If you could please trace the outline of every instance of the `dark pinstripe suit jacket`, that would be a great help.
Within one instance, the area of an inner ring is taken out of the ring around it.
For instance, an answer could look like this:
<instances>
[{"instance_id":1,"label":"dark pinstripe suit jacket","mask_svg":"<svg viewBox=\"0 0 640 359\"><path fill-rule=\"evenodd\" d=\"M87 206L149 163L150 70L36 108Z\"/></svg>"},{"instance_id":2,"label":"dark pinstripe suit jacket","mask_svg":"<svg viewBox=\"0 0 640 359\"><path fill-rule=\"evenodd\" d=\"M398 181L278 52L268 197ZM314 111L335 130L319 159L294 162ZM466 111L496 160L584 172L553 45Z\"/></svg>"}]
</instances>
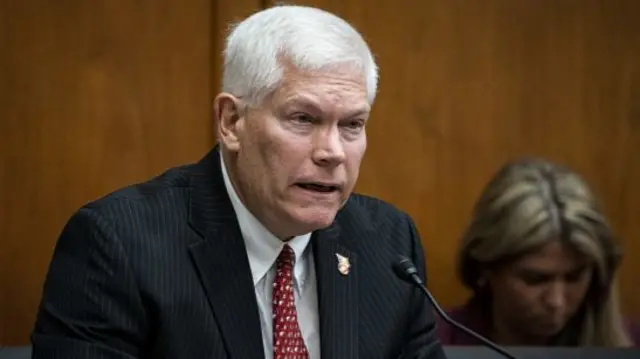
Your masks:
<instances>
[{"instance_id":1,"label":"dark pinstripe suit jacket","mask_svg":"<svg viewBox=\"0 0 640 359\"><path fill-rule=\"evenodd\" d=\"M34 358L167 358L188 359L211 358L263 358L263 352L259 316L249 264L239 227L222 179L218 150L214 149L200 163L172 169L150 181L122 189L83 207L72 216L59 238L47 276L32 339ZM395 277L390 265L399 253L411 257L420 268L424 268L423 252L414 225L407 215L376 199L354 194L329 228L315 232L312 237L318 284L321 348L323 358L339 359L366 358L418 358L441 359L444 355L436 337L431 308L418 291ZM337 271L336 252L350 258L351 270L345 277Z\"/></svg>"}]
</instances>

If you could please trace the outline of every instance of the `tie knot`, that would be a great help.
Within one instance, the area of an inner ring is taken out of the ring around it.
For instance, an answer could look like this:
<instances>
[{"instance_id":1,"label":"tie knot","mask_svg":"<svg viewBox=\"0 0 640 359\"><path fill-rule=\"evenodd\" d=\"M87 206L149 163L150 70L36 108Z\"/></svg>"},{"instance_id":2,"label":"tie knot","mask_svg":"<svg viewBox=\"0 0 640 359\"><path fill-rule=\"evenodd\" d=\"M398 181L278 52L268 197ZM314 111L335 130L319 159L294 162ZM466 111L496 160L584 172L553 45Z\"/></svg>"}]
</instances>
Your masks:
<instances>
[{"instance_id":1,"label":"tie knot","mask_svg":"<svg viewBox=\"0 0 640 359\"><path fill-rule=\"evenodd\" d=\"M280 268L284 267L287 268L293 268L295 261L295 253L291 247L289 245L285 244L282 249L277 259L277 266Z\"/></svg>"}]
</instances>

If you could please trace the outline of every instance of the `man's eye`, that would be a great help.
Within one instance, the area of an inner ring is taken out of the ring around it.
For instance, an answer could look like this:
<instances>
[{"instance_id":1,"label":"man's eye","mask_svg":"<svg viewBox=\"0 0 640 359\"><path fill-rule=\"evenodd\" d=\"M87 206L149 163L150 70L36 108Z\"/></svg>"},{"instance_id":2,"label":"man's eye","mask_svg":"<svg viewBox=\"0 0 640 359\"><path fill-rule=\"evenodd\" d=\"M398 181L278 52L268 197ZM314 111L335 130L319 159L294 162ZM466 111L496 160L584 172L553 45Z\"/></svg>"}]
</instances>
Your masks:
<instances>
[{"instance_id":1,"label":"man's eye","mask_svg":"<svg viewBox=\"0 0 640 359\"><path fill-rule=\"evenodd\" d=\"M310 124L315 122L315 118L307 114L297 114L293 116L292 115L292 120L295 122L302 124Z\"/></svg>"},{"instance_id":2,"label":"man's eye","mask_svg":"<svg viewBox=\"0 0 640 359\"><path fill-rule=\"evenodd\" d=\"M348 120L350 121L346 121L343 126L351 130L359 130L364 127L364 121L360 120Z\"/></svg>"}]
</instances>

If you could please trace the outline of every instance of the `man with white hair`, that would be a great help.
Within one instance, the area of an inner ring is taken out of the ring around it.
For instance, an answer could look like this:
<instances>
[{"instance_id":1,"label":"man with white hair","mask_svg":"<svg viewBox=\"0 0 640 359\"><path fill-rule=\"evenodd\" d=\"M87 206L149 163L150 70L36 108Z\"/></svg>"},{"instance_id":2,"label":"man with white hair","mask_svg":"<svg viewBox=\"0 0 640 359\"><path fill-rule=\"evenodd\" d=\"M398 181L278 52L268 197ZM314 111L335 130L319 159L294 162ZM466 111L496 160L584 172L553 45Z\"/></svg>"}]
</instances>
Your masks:
<instances>
[{"instance_id":1,"label":"man with white hair","mask_svg":"<svg viewBox=\"0 0 640 359\"><path fill-rule=\"evenodd\" d=\"M425 279L423 249L410 216L375 198L352 194L367 144L365 128L377 88L377 68L368 46L356 30L340 18L322 10L299 6L277 6L254 14L233 28L226 43L222 92L214 99L214 115L217 120L219 143L201 162L169 170L157 178L122 189L87 205L74 214L62 232L50 266L32 339L35 358L359 358L444 358L429 305L420 292L396 278L390 266L401 254L414 260Z\"/></svg>"}]
</instances>

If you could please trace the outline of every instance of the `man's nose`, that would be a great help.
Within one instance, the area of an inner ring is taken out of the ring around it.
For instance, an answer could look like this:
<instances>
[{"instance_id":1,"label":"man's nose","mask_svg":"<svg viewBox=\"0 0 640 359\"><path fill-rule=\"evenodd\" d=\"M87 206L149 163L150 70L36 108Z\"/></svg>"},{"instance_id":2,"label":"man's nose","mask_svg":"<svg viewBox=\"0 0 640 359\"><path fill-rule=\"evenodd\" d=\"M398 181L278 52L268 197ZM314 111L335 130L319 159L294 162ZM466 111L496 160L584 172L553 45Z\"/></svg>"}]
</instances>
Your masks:
<instances>
[{"instance_id":1,"label":"man's nose","mask_svg":"<svg viewBox=\"0 0 640 359\"><path fill-rule=\"evenodd\" d=\"M334 166L344 162L346 155L345 156L344 146L339 129L337 128L331 128L320 131L316 134L314 143L313 160L315 163L321 166Z\"/></svg>"}]
</instances>

